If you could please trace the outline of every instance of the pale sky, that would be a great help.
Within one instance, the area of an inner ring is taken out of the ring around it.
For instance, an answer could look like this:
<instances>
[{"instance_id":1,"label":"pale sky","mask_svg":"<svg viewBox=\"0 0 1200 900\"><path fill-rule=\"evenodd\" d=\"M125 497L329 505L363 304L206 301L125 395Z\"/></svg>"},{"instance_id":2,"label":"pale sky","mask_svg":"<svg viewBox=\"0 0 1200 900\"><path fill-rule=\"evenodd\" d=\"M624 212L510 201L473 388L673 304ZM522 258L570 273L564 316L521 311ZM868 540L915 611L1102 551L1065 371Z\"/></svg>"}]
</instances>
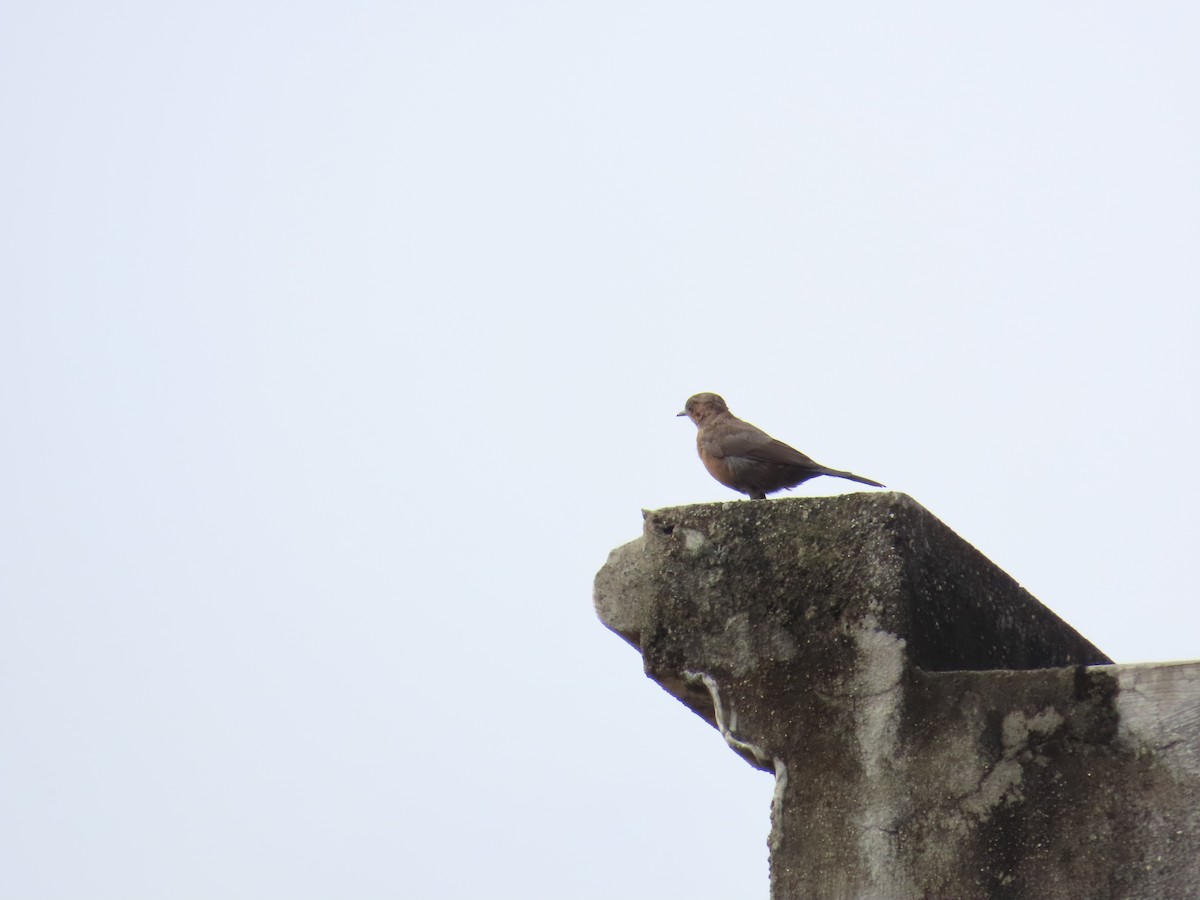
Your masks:
<instances>
[{"instance_id":1,"label":"pale sky","mask_svg":"<svg viewBox=\"0 0 1200 900\"><path fill-rule=\"evenodd\" d=\"M747 767L707 725L643 676L639 656L594 619L591 580L611 548L640 534L642 508L737 499L703 472L681 404L695 391L722 392L735 412L828 465L857 471L913 496L1114 658L1124 662L1200 658L1195 477L1200 323L1200 13L1193 4L1053 4L533 3L66 3L51 0L0 7L0 414L0 722L0 900L466 900L713 900L766 896L770 777ZM824 478L796 495L856 489Z\"/></svg>"}]
</instances>

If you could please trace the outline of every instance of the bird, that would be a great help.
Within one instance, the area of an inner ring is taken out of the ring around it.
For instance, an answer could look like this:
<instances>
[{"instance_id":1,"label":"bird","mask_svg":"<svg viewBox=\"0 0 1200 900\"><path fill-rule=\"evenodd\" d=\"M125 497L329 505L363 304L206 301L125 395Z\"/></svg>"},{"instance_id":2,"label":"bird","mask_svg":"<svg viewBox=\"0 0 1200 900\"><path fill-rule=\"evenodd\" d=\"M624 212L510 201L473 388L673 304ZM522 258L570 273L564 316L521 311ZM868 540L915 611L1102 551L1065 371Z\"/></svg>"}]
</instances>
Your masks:
<instances>
[{"instance_id":1,"label":"bird","mask_svg":"<svg viewBox=\"0 0 1200 900\"><path fill-rule=\"evenodd\" d=\"M825 475L837 477L876 487L885 487L881 483L846 471L832 469L822 465L753 425L734 416L721 396L708 392L692 395L678 416L687 416L698 426L697 447L700 458L708 472L720 483L755 500L766 499L767 494L794 487L814 477Z\"/></svg>"}]
</instances>

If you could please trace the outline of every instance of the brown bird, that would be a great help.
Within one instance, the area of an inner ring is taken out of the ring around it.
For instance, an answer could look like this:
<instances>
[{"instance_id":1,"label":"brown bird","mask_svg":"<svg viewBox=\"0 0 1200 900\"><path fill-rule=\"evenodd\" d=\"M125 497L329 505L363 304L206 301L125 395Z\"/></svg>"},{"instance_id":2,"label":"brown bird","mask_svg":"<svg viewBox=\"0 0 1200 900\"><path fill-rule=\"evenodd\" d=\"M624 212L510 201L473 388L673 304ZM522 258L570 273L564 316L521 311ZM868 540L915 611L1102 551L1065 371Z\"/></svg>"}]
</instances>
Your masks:
<instances>
[{"instance_id":1,"label":"brown bird","mask_svg":"<svg viewBox=\"0 0 1200 900\"><path fill-rule=\"evenodd\" d=\"M876 481L848 472L828 468L732 414L723 398L713 393L700 393L689 398L680 416L687 416L698 426L697 445L699 455L708 472L719 482L754 499L766 499L766 494L794 487L812 478L823 475L838 477L877 487L885 487Z\"/></svg>"}]
</instances>

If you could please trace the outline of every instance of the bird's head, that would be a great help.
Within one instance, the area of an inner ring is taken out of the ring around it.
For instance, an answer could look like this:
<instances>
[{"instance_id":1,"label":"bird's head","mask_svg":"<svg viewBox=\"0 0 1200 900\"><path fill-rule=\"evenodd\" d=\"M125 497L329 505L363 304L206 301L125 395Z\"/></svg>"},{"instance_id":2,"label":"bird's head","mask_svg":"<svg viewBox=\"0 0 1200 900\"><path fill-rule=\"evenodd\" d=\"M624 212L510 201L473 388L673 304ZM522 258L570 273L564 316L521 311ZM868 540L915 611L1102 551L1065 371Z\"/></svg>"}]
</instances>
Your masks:
<instances>
[{"instance_id":1,"label":"bird's head","mask_svg":"<svg viewBox=\"0 0 1200 900\"><path fill-rule=\"evenodd\" d=\"M676 415L681 416L688 416L697 426L717 415L730 412L722 396L712 393L705 392L696 394L688 399L683 410Z\"/></svg>"}]
</instances>

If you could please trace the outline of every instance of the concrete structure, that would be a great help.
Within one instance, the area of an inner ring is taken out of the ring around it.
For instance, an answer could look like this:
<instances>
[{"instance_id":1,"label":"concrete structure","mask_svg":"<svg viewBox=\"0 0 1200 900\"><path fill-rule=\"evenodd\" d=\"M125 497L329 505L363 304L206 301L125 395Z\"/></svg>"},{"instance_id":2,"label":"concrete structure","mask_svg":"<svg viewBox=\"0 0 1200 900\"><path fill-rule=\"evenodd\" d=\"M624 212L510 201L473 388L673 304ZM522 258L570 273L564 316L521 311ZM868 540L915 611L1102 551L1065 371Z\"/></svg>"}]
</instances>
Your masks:
<instances>
[{"instance_id":1,"label":"concrete structure","mask_svg":"<svg viewBox=\"0 0 1200 900\"><path fill-rule=\"evenodd\" d=\"M595 606L603 622L641 651L647 674L715 727L744 760L777 776L770 835L772 898L955 898L1200 898L1200 664L1116 665L929 513L903 494L866 493L832 497L698 505L646 512L642 537L615 550L596 578Z\"/></svg>"}]
</instances>

